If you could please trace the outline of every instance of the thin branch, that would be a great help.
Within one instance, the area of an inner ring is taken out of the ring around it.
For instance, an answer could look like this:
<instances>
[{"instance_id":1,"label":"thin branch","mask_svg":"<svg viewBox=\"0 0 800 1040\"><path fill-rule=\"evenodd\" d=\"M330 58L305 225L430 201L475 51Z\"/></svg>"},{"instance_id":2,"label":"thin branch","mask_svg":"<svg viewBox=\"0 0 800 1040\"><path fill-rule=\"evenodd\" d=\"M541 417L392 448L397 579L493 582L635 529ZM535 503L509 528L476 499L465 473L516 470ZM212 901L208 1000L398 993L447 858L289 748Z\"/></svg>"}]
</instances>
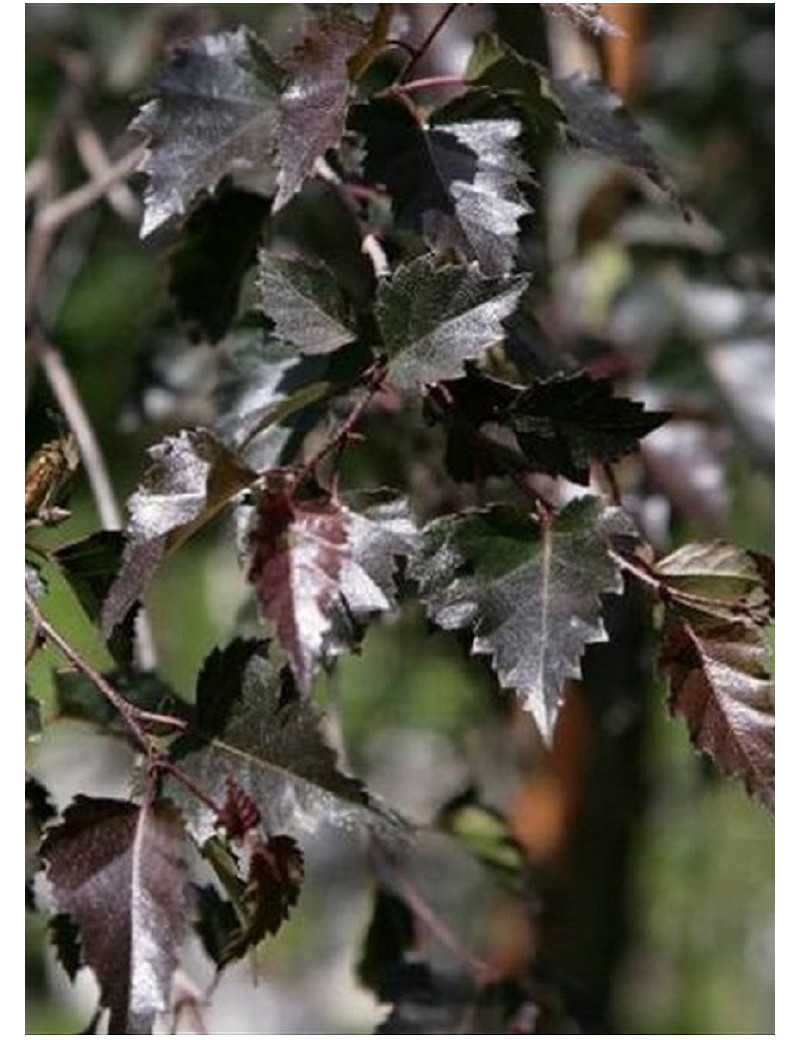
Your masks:
<instances>
[{"instance_id":1,"label":"thin branch","mask_svg":"<svg viewBox=\"0 0 800 1040\"><path fill-rule=\"evenodd\" d=\"M123 528L123 521L99 444L74 382L59 350L53 345L42 338L34 335L28 341L34 355L41 365L53 393L77 441L102 526L106 529L117 530Z\"/></svg>"},{"instance_id":2,"label":"thin branch","mask_svg":"<svg viewBox=\"0 0 800 1040\"><path fill-rule=\"evenodd\" d=\"M401 81L407 80L410 74L426 53L441 30L449 19L461 4L455 3L448 5L446 9L432 27L423 41L417 49L415 54L407 63L400 76Z\"/></svg>"},{"instance_id":3,"label":"thin branch","mask_svg":"<svg viewBox=\"0 0 800 1040\"><path fill-rule=\"evenodd\" d=\"M91 125L82 119L75 119L73 133L76 150L87 172L93 180L97 181L107 175L112 166L100 137ZM138 220L140 213L140 208L136 197L124 181L115 181L108 189L105 194L108 203L122 219L132 223Z\"/></svg>"},{"instance_id":4,"label":"thin branch","mask_svg":"<svg viewBox=\"0 0 800 1040\"><path fill-rule=\"evenodd\" d=\"M319 462L331 452L345 445L352 437L355 427L385 380L388 365L378 360L364 375L364 379L368 380L368 387L367 392L353 408L350 414L340 427L338 431L325 442L303 466L298 479L301 480L312 474Z\"/></svg>"},{"instance_id":5,"label":"thin branch","mask_svg":"<svg viewBox=\"0 0 800 1040\"><path fill-rule=\"evenodd\" d=\"M498 976L498 970L490 964L467 949L453 932L450 927L431 906L412 880L397 864L390 862L383 851L377 848L380 864L380 871L388 876L388 881L405 900L415 917L423 924L430 934L464 966L476 982L482 985Z\"/></svg>"},{"instance_id":6,"label":"thin branch","mask_svg":"<svg viewBox=\"0 0 800 1040\"><path fill-rule=\"evenodd\" d=\"M109 530L119 530L124 526L122 517L99 443L80 396L59 350L52 344L38 336L32 336L29 342L34 355L40 363L53 393L76 439L102 527ZM157 655L151 626L144 611L140 611L137 621L136 638L137 663L143 671L154 670L157 664Z\"/></svg>"},{"instance_id":7,"label":"thin branch","mask_svg":"<svg viewBox=\"0 0 800 1040\"><path fill-rule=\"evenodd\" d=\"M602 471L609 488L610 495L612 503L618 507L621 503L621 494L619 485L614 468L610 463L604 462L602 465Z\"/></svg>"},{"instance_id":8,"label":"thin branch","mask_svg":"<svg viewBox=\"0 0 800 1040\"><path fill-rule=\"evenodd\" d=\"M397 94L406 94L418 91L456 86L465 87L469 85L469 80L461 75L438 75L392 85L387 91Z\"/></svg>"},{"instance_id":9,"label":"thin branch","mask_svg":"<svg viewBox=\"0 0 800 1040\"><path fill-rule=\"evenodd\" d=\"M28 611L35 627L44 638L59 650L79 671L83 673L118 712L148 756L152 757L157 750L151 738L142 724L147 715L124 698L81 654L73 648L43 615L35 601L26 588L25 598Z\"/></svg>"},{"instance_id":10,"label":"thin branch","mask_svg":"<svg viewBox=\"0 0 800 1040\"><path fill-rule=\"evenodd\" d=\"M38 213L34 225L34 236L52 235L60 226L104 196L114 185L128 177L135 169L146 150L146 145L141 143L129 151L112 165L107 167L102 175L92 179L80 187L54 200Z\"/></svg>"}]
</instances>

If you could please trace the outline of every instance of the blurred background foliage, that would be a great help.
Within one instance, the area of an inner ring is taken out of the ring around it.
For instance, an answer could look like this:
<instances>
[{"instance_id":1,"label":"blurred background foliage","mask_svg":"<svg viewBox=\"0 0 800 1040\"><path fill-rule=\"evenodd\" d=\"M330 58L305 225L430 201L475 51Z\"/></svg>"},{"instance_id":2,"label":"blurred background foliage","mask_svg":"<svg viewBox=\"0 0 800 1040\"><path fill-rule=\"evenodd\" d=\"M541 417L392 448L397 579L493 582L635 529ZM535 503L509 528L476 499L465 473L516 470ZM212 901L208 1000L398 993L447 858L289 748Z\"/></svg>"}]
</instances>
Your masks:
<instances>
[{"instance_id":1,"label":"blurred background foliage","mask_svg":"<svg viewBox=\"0 0 800 1040\"><path fill-rule=\"evenodd\" d=\"M484 661L467 658L456 635L430 632L418 612L408 609L368 631L362 653L348 658L316 694L336 704L352 768L413 819L432 819L443 803L473 783L506 817L530 858L537 888L553 906L537 934L514 909L514 901L456 847L431 834L414 859L422 885L464 940L510 970L537 955L543 987L554 987L573 1021L592 1031L628 1033L769 1033L773 1028L773 820L691 750L683 723L669 718L642 631L642 603L611 621L635 659L625 665L593 647L584 689L571 690L553 755L544 753L510 696L495 689ZM602 44L529 5L471 5L450 23L429 60L434 71L462 71L475 29L494 26L519 52L546 59L562 74L578 67L605 74L644 125L646 135L698 217L689 223L638 180L611 164L561 155L542 162L540 218L546 242L530 304L542 333L590 372L618 377L633 395L674 412L675 420L646 439L641 456L619 467L623 498L659 550L692 538L725 537L756 550L773 552L774 370L774 4L610 4L603 7L628 35ZM99 436L121 501L131 493L143 468L145 448L168 432L212 417L218 355L208 345L189 345L175 319L166 288L163 241L138 240L135 183L116 210L103 201L64 227L45 275L38 306L48 335L62 351ZM302 5L43 4L26 6L26 169L32 178L61 105L75 105L76 125L91 127L114 159L131 144L124 131L166 49L193 34L246 23L282 52L298 36ZM280 934L217 988L206 1021L211 1032L370 1032L382 1015L373 998L355 982L353 969L369 915L369 876L357 848L322 833L307 851L309 878L295 915ZM231 531L222 522L178 552L158 576L148 601L164 676L187 698L207 651L228 639L248 609ZM28 746L29 765L64 805L74 791L118 795L126 766L112 742L64 720ZM448 497L422 420L408 443L383 416L365 425L366 439L347 465L354 481L403 471L423 514ZM27 1032L73 1032L84 1027L91 1007L86 979L74 994L45 948L43 919L27 915ZM101 667L109 663L66 585L51 573L48 613L59 629ZM58 424L46 382L33 362L27 375L27 452L53 436ZM98 520L81 474L72 489L70 521L42 537L57 545L97 530ZM51 704L53 656L36 657L29 675L32 692ZM75 142L63 143L60 192L86 179ZM419 39L440 5L399 5Z\"/></svg>"}]
</instances>

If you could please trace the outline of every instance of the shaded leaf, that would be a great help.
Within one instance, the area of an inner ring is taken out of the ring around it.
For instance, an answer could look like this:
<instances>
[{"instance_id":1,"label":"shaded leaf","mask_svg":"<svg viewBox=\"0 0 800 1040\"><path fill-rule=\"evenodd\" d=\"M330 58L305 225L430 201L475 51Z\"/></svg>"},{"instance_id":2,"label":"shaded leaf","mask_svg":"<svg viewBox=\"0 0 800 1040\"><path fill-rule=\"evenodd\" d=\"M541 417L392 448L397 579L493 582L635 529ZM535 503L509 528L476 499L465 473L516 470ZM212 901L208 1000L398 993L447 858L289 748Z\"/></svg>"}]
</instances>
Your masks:
<instances>
[{"instance_id":1,"label":"shaded leaf","mask_svg":"<svg viewBox=\"0 0 800 1040\"><path fill-rule=\"evenodd\" d=\"M612 380L593 379L584 372L537 381L529 387L515 386L470 370L464 379L447 384L448 391L459 409L475 423L498 423L512 429L531 469L565 477L577 483L588 484L590 461L612 462L638 449L638 440L668 420L669 412L647 412L644 405L626 398L614 397Z\"/></svg>"},{"instance_id":2,"label":"shaded leaf","mask_svg":"<svg viewBox=\"0 0 800 1040\"><path fill-rule=\"evenodd\" d=\"M393 830L396 822L370 799L360 782L338 771L334 753L320 734L320 721L315 706L299 693L287 669L278 669L265 655L265 643L237 640L222 651L216 650L210 654L198 678L196 735L183 737L173 745L172 754L182 770L190 774L219 805L226 801L229 776L255 800L270 833L301 834L316 831L322 820L349 829L367 826ZM170 779L166 782L172 795L184 808L197 842L203 844L215 834L216 815Z\"/></svg>"},{"instance_id":3,"label":"shaded leaf","mask_svg":"<svg viewBox=\"0 0 800 1040\"><path fill-rule=\"evenodd\" d=\"M226 955L239 929L239 919L231 902L221 896L213 884L209 884L202 886L195 886L195 905L197 916L194 926L200 938L206 953L220 971L228 961Z\"/></svg>"},{"instance_id":4,"label":"shaded leaf","mask_svg":"<svg viewBox=\"0 0 800 1040\"><path fill-rule=\"evenodd\" d=\"M483 276L473 267L450 265L438 267L430 256L423 256L398 268L392 277L380 286L375 311L385 345L390 355L389 379L403 389L462 375L464 361L477 359L503 338L502 321L510 315L525 286L525 278L490 279Z\"/></svg>"},{"instance_id":5,"label":"shaded leaf","mask_svg":"<svg viewBox=\"0 0 800 1040\"><path fill-rule=\"evenodd\" d=\"M522 125L521 141L524 156L538 169L544 147L556 139L565 115L553 95L547 70L538 63L519 54L492 33L482 33L477 36L467 69L467 77L473 86L471 105L477 104L481 92L485 94L484 104L487 110L518 118Z\"/></svg>"},{"instance_id":6,"label":"shaded leaf","mask_svg":"<svg viewBox=\"0 0 800 1040\"><path fill-rule=\"evenodd\" d=\"M492 655L492 663L502 685L516 689L547 743L551 743L566 678L579 676L579 662L586 643L607 641L601 617L601 594L622 592L622 579L607 553L606 540L613 534L627 532L631 524L620 510L604 508L598 498L587 497L571 502L548 523L542 524L517 507L503 505L435 519L423 530L421 551L414 557L410 569L431 618L445 630L471 626L475 634L471 652Z\"/></svg>"},{"instance_id":7,"label":"shaded leaf","mask_svg":"<svg viewBox=\"0 0 800 1040\"><path fill-rule=\"evenodd\" d=\"M69 914L59 913L50 918L47 925L51 940L59 960L70 980L74 982L77 973L84 965L80 942L80 934L77 926Z\"/></svg>"},{"instance_id":8,"label":"shaded leaf","mask_svg":"<svg viewBox=\"0 0 800 1040\"><path fill-rule=\"evenodd\" d=\"M102 1004L111 1011L109 1033L151 1033L155 1015L168 1007L171 979L177 963L177 948L184 928L186 869L182 857L184 835L179 813L171 804L161 801L145 807L122 801L78 796L64 813L63 822L49 829L41 850L58 910L71 916L79 929L83 957L98 978Z\"/></svg>"},{"instance_id":9,"label":"shaded leaf","mask_svg":"<svg viewBox=\"0 0 800 1040\"><path fill-rule=\"evenodd\" d=\"M39 855L39 847L43 829L57 813L48 790L33 776L26 774L25 783L25 901L26 909L35 910L36 906L34 891L34 877L41 867L41 861Z\"/></svg>"},{"instance_id":10,"label":"shaded leaf","mask_svg":"<svg viewBox=\"0 0 800 1040\"><path fill-rule=\"evenodd\" d=\"M357 970L358 979L376 994L381 1001L391 1000L394 992L393 978L407 951L414 946L416 934L414 918L404 901L387 888L377 886L372 916L365 938Z\"/></svg>"},{"instance_id":11,"label":"shaded leaf","mask_svg":"<svg viewBox=\"0 0 800 1040\"><path fill-rule=\"evenodd\" d=\"M662 168L651 148L642 137L638 125L625 108L618 96L600 81L592 79L582 72L577 72L568 77L552 80L552 90L565 115L562 132L568 143L584 150L591 151L615 160L645 175L658 187L677 202L677 192L671 180Z\"/></svg>"},{"instance_id":12,"label":"shaded leaf","mask_svg":"<svg viewBox=\"0 0 800 1040\"><path fill-rule=\"evenodd\" d=\"M395 557L408 554L414 546L416 529L406 502L401 500L360 515L332 496L299 500L284 489L262 495L258 507L258 522L252 537L252 554L248 578L255 586L264 618L272 625L301 689L307 693L320 667L357 643L359 622L394 605Z\"/></svg>"},{"instance_id":13,"label":"shaded leaf","mask_svg":"<svg viewBox=\"0 0 800 1040\"><path fill-rule=\"evenodd\" d=\"M468 261L475 260L482 271L490 275L507 275L514 265L518 219L530 211L517 185L529 175L527 169L513 149L521 127L516 120L499 118L464 120L450 118L446 107L433 115L431 126L421 127L405 105L390 99L378 99L356 111L352 125L365 135L367 152L364 167L365 177L372 183L385 185L391 196L397 225L420 232L430 247L437 252L453 250Z\"/></svg>"},{"instance_id":14,"label":"shaded leaf","mask_svg":"<svg viewBox=\"0 0 800 1040\"><path fill-rule=\"evenodd\" d=\"M171 218L183 215L200 192L212 191L224 176L250 169L270 180L278 121L277 100L287 77L255 35L242 27L235 32L225 32L199 38L178 49L154 83L155 99L145 104L131 127L147 136L149 149L139 168L149 176L141 234L147 236Z\"/></svg>"},{"instance_id":15,"label":"shaded leaf","mask_svg":"<svg viewBox=\"0 0 800 1040\"><path fill-rule=\"evenodd\" d=\"M261 306L264 312L274 323L276 335L306 354L325 354L333 351L355 339L354 323L344 296L332 275L323 266L262 251L259 258L258 286Z\"/></svg>"},{"instance_id":16,"label":"shaded leaf","mask_svg":"<svg viewBox=\"0 0 800 1040\"><path fill-rule=\"evenodd\" d=\"M291 77L279 101L280 113L277 140L279 170L278 189L274 204L277 211L300 189L306 178L312 173L315 162L329 149L338 145L344 132L350 85L348 74L348 60L364 43L369 33L368 25L339 8L330 8L311 22L305 39L283 62Z\"/></svg>"},{"instance_id":17,"label":"shaded leaf","mask_svg":"<svg viewBox=\"0 0 800 1040\"><path fill-rule=\"evenodd\" d=\"M434 1034L530 1032L537 1013L529 994L514 980L504 978L481 986L465 974L435 969L423 961L415 950L417 930L413 915L403 900L386 888L377 887L373 912L358 967L358 978L373 991L381 1002L394 1004L393 1009L375 1031L379 1034L403 1033ZM521 1029L523 1008L533 1012L525 1017L525 1026Z\"/></svg>"},{"instance_id":18,"label":"shaded leaf","mask_svg":"<svg viewBox=\"0 0 800 1040\"><path fill-rule=\"evenodd\" d=\"M148 450L152 462L140 486L128 501L130 520L127 531L128 539L121 568L105 600L101 614L103 631L107 634L125 615L144 590L165 554L180 545L197 530L216 516L233 498L257 479L257 475L250 469L210 431L199 428L168 437Z\"/></svg>"},{"instance_id":19,"label":"shaded leaf","mask_svg":"<svg viewBox=\"0 0 800 1040\"><path fill-rule=\"evenodd\" d=\"M125 545L124 535L118 531L100 531L80 541L63 546L53 554L63 574L90 620L96 624L100 621L104 602L119 572ZM118 664L124 668L130 667L133 659L134 641L135 610L131 608L113 629L108 640L108 647Z\"/></svg>"},{"instance_id":20,"label":"shaded leaf","mask_svg":"<svg viewBox=\"0 0 800 1040\"><path fill-rule=\"evenodd\" d=\"M376 1034L469 1034L492 1035L511 1033L532 1033L539 1011L530 994L514 979L504 979L481 986L466 975L434 970L425 964L407 963L398 970L393 1011L376 1030Z\"/></svg>"},{"instance_id":21,"label":"shaded leaf","mask_svg":"<svg viewBox=\"0 0 800 1040\"><path fill-rule=\"evenodd\" d=\"M217 394L217 402L222 415L217 428L222 438L246 452L248 462L259 468L294 460L304 437L324 414L324 402L334 391L336 384L349 385L372 360L371 354L354 344L331 355L298 356L295 348L266 332L264 319L243 321L227 341L228 357L223 368Z\"/></svg>"},{"instance_id":22,"label":"shaded leaf","mask_svg":"<svg viewBox=\"0 0 800 1040\"><path fill-rule=\"evenodd\" d=\"M56 711L59 717L83 721L128 740L134 740L128 727L121 718L117 710L86 676L79 672L58 670L53 673ZM187 720L189 716L189 707L158 674L151 672L113 672L104 676L113 688L137 709ZM172 726L149 723L152 733L172 735L177 731Z\"/></svg>"},{"instance_id":23,"label":"shaded leaf","mask_svg":"<svg viewBox=\"0 0 800 1040\"><path fill-rule=\"evenodd\" d=\"M168 289L174 300L179 318L186 323L191 337L216 343L223 337L236 316L241 286L246 272L256 261L257 247L261 240L264 221L270 209L268 200L256 194L230 188L212 198L206 199L190 214L177 245L168 254L169 271Z\"/></svg>"},{"instance_id":24,"label":"shaded leaf","mask_svg":"<svg viewBox=\"0 0 800 1040\"><path fill-rule=\"evenodd\" d=\"M742 781L747 791L774 812L775 800L775 743L774 686L767 669L768 652L761 634L752 624L738 623L699 625L676 619L670 627L661 652L660 664L669 677L671 691L670 708L686 719L692 741L702 751L711 756L723 772Z\"/></svg>"}]
</instances>

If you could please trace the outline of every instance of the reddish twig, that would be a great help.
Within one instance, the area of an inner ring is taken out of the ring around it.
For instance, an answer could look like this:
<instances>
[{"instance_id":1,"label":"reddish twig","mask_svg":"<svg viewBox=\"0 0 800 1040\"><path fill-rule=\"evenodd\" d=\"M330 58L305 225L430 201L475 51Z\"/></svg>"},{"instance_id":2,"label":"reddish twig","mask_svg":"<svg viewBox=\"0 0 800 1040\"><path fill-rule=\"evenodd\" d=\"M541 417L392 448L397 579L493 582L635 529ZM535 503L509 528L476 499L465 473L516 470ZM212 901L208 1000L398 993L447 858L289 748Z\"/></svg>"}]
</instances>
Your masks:
<instances>
[{"instance_id":1,"label":"reddish twig","mask_svg":"<svg viewBox=\"0 0 800 1040\"><path fill-rule=\"evenodd\" d=\"M405 65L399 77L400 82L407 80L413 70L427 52L435 39L446 23L461 4L454 3L448 5L445 10L432 27L414 54Z\"/></svg>"},{"instance_id":2,"label":"reddish twig","mask_svg":"<svg viewBox=\"0 0 800 1040\"><path fill-rule=\"evenodd\" d=\"M432 907L408 875L399 868L397 864L390 862L383 851L378 850L382 873L388 874L389 883L403 898L415 917L440 944L452 954L463 965L478 984L482 985L498 977L499 972L496 968L466 948L448 925Z\"/></svg>"},{"instance_id":3,"label":"reddish twig","mask_svg":"<svg viewBox=\"0 0 800 1040\"><path fill-rule=\"evenodd\" d=\"M33 623L40 635L59 650L68 661L84 674L117 711L149 757L153 757L157 750L151 738L142 724L148 714L129 702L77 651L60 634L44 617L34 599L26 588L25 599L27 608Z\"/></svg>"},{"instance_id":4,"label":"reddish twig","mask_svg":"<svg viewBox=\"0 0 800 1040\"><path fill-rule=\"evenodd\" d=\"M99 443L81 398L61 353L54 345L35 334L28 339L28 345L41 366L56 399L77 442L101 524L105 529L118 530L123 527L123 520ZM137 661L143 671L153 670L157 663L154 637L146 614L142 610L137 620L136 639Z\"/></svg>"},{"instance_id":5,"label":"reddish twig","mask_svg":"<svg viewBox=\"0 0 800 1040\"><path fill-rule=\"evenodd\" d=\"M437 89L455 86L466 87L470 82L462 75L439 75L419 79L408 82L396 84L389 88L392 93L401 94L406 94L429 89Z\"/></svg>"},{"instance_id":6,"label":"reddish twig","mask_svg":"<svg viewBox=\"0 0 800 1040\"><path fill-rule=\"evenodd\" d=\"M346 446L347 441L351 440L355 428L377 392L383 384L388 369L386 363L382 361L378 361L365 373L363 379L367 381L367 392L356 404L337 432L324 443L303 466L298 476L298 480L302 480L313 474L320 461L336 449Z\"/></svg>"}]
</instances>

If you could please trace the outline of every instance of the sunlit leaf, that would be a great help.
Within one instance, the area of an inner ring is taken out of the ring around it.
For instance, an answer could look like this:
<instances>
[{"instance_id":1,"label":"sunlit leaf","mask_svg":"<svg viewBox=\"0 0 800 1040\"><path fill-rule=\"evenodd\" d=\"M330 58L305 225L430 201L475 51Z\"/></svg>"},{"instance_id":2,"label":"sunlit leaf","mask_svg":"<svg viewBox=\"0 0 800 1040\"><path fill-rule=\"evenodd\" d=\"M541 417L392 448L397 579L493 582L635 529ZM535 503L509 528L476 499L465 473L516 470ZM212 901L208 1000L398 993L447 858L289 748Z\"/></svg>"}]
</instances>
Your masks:
<instances>
[{"instance_id":1,"label":"sunlit leaf","mask_svg":"<svg viewBox=\"0 0 800 1040\"><path fill-rule=\"evenodd\" d=\"M273 60L258 37L242 27L235 32L224 32L196 39L178 49L154 83L154 99L146 103L131 126L148 139L148 151L139 168L148 175L142 236L150 234L171 218L182 216L201 192L211 192L227 174L255 170L270 182L278 121L277 99L287 80L286 74Z\"/></svg>"},{"instance_id":2,"label":"sunlit leaf","mask_svg":"<svg viewBox=\"0 0 800 1040\"><path fill-rule=\"evenodd\" d=\"M543 523L517 507L501 505L435 519L423 530L422 547L410 567L431 618L444 629L474 628L473 654L489 654L502 686L516 689L526 709L531 712L544 739L551 743L567 677L580 676L579 662L587 643L607 640L601 616L601 594L622 592L622 579L607 550L607 537L630 529L630 523L620 510L604 509L598 498L588 497L570 502L551 522Z\"/></svg>"},{"instance_id":3,"label":"sunlit leaf","mask_svg":"<svg viewBox=\"0 0 800 1040\"><path fill-rule=\"evenodd\" d=\"M389 380L404 389L463 375L464 361L477 359L503 338L503 321L510 315L526 284L525 278L490 279L481 275L474 266L450 265L438 267L431 256L423 256L399 267L390 279L380 286L375 312L390 357Z\"/></svg>"}]
</instances>

